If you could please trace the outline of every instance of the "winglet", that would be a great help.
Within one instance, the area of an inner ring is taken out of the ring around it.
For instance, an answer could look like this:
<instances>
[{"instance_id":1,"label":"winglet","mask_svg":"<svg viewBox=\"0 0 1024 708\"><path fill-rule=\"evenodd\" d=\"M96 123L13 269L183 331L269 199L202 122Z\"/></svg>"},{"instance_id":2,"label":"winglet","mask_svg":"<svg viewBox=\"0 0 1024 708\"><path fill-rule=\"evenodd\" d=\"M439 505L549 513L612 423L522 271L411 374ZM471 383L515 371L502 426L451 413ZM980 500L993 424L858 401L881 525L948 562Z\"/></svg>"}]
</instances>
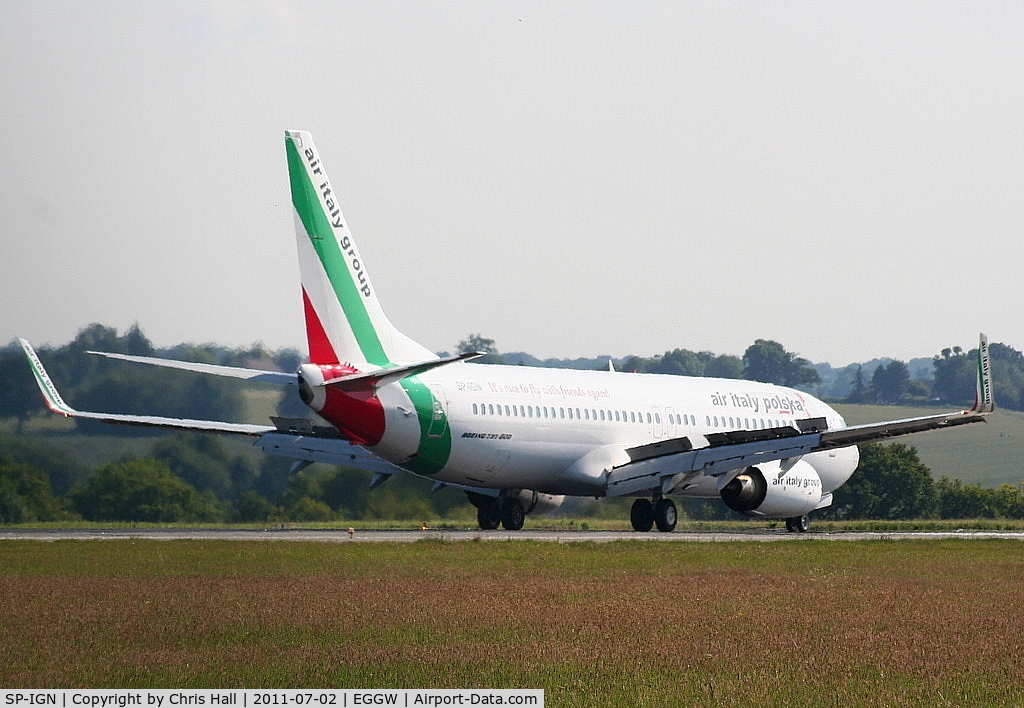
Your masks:
<instances>
[{"instance_id":1,"label":"winglet","mask_svg":"<svg viewBox=\"0 0 1024 708\"><path fill-rule=\"evenodd\" d=\"M978 352L976 394L975 402L970 412L986 414L994 411L994 405L991 369L988 340L983 332L980 336Z\"/></svg>"},{"instance_id":2,"label":"winglet","mask_svg":"<svg viewBox=\"0 0 1024 708\"><path fill-rule=\"evenodd\" d=\"M18 339L28 359L36 381L42 393L47 406L52 411L68 417L77 415L77 411L66 404L60 395L29 342L23 338Z\"/></svg>"}]
</instances>

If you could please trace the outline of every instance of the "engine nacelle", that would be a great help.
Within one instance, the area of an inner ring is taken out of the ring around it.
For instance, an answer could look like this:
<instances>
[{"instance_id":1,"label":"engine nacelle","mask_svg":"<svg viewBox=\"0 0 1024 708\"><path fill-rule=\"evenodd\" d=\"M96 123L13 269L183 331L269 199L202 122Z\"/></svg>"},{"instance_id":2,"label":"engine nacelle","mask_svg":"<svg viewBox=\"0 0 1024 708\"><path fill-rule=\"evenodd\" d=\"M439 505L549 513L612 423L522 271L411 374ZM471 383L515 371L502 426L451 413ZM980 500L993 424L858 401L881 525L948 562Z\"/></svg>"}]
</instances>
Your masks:
<instances>
[{"instance_id":1,"label":"engine nacelle","mask_svg":"<svg viewBox=\"0 0 1024 708\"><path fill-rule=\"evenodd\" d=\"M720 493L724 502L730 509L750 516L780 518L788 518L801 516L818 507L822 498L822 482L814 468L805 461L799 460L782 475L779 461L747 468L721 488Z\"/></svg>"},{"instance_id":2,"label":"engine nacelle","mask_svg":"<svg viewBox=\"0 0 1024 708\"><path fill-rule=\"evenodd\" d=\"M527 514L549 514L554 512L560 508L565 500L565 495L554 495L536 492L531 490L522 490L518 496Z\"/></svg>"},{"instance_id":3,"label":"engine nacelle","mask_svg":"<svg viewBox=\"0 0 1024 708\"><path fill-rule=\"evenodd\" d=\"M517 499L522 505L524 514L546 514L553 513L561 507L566 499L565 495L555 495L524 489L517 492L511 492L507 498ZM500 501L498 497L490 496L467 490L466 494L472 504L479 509L491 504L496 504Z\"/></svg>"}]
</instances>

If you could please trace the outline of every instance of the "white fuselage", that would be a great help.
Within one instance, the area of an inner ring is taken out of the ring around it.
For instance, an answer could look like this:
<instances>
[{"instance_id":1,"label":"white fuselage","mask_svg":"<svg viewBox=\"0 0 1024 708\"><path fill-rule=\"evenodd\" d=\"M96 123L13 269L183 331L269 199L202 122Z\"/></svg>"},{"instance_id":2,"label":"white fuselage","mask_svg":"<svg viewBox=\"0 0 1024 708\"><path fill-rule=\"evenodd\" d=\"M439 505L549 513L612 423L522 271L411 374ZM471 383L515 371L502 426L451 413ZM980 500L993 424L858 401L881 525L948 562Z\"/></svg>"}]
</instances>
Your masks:
<instances>
[{"instance_id":1,"label":"white fuselage","mask_svg":"<svg viewBox=\"0 0 1024 708\"><path fill-rule=\"evenodd\" d=\"M435 480L475 487L531 489L552 494L604 496L609 469L629 462L625 449L682 436L695 440L706 434L789 426L802 419L824 417L830 429L846 426L837 411L809 394L789 388L743 380L454 363L418 377L431 390L435 409L434 437L450 436L450 451L444 464L428 474ZM410 401L402 388L394 384L379 390L386 417L386 433L373 452L400 465L419 454L425 439ZM821 477L823 493L830 492L846 481L857 466L857 448L846 448L810 454L803 457ZM685 491L690 496L716 496L715 480L709 477Z\"/></svg>"}]
</instances>

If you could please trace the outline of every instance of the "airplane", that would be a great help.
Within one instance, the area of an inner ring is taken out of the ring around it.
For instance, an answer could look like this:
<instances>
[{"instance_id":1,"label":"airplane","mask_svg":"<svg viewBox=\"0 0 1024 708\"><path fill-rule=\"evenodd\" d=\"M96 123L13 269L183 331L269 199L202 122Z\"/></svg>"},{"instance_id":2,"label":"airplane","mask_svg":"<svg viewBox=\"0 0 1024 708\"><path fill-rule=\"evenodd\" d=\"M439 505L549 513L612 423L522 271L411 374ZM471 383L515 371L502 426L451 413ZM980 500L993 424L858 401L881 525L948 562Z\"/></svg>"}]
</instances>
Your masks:
<instances>
[{"instance_id":1,"label":"airplane","mask_svg":"<svg viewBox=\"0 0 1024 708\"><path fill-rule=\"evenodd\" d=\"M464 491L476 509L479 528L519 530L527 514L554 512L567 497L634 498L629 517L634 530L674 531L678 516L673 497L719 498L732 510L754 518L784 519L789 532L807 532L809 512L831 505L834 492L852 476L859 462L858 444L983 421L994 409L987 337L980 335L975 405L966 411L851 426L828 404L801 390L752 381L606 371L586 371L470 363L480 352L440 357L400 332L386 315L309 132L285 131L285 144L296 232L309 360L294 374L100 352L91 353L125 361L297 387L299 396L322 420L275 418L263 425L78 411L65 403L28 341L20 340L48 407L58 414L113 423L251 436L265 452L294 460L293 472L317 461L373 470L372 488L403 471L435 480L435 488L451 487Z\"/></svg>"}]
</instances>

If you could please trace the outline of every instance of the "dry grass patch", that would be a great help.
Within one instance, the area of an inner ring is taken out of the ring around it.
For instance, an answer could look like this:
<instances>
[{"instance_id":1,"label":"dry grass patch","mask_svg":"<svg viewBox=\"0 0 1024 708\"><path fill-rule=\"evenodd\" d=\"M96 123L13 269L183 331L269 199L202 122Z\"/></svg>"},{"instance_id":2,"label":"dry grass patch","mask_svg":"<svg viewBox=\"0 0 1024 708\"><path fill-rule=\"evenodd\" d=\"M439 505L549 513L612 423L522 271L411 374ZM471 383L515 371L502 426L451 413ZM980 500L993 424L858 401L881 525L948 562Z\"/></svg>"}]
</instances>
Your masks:
<instances>
[{"instance_id":1,"label":"dry grass patch","mask_svg":"<svg viewBox=\"0 0 1024 708\"><path fill-rule=\"evenodd\" d=\"M552 705L623 705L706 702L722 705L984 705L1024 701L1024 616L1021 611L1024 553L1018 541L737 544L629 543L564 545L539 543L357 544L138 542L4 543L0 549L0 683L7 687L136 686L179 687L541 687Z\"/></svg>"}]
</instances>

